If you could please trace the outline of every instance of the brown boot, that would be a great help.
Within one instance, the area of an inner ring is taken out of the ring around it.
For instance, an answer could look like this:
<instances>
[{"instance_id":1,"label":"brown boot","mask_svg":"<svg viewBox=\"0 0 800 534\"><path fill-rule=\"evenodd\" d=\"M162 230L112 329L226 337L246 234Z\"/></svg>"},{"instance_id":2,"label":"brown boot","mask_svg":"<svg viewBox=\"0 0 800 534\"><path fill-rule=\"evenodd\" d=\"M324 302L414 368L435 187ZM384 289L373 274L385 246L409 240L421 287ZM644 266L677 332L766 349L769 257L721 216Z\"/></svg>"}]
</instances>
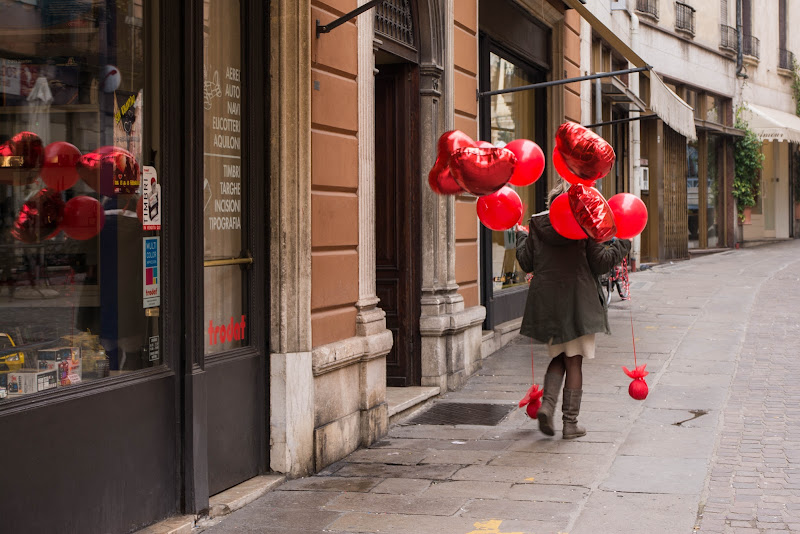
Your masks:
<instances>
[{"instance_id":1,"label":"brown boot","mask_svg":"<svg viewBox=\"0 0 800 534\"><path fill-rule=\"evenodd\" d=\"M556 405L561 388L564 375L563 373L546 373L544 379L542 404L538 411L537 419L540 431L549 436L555 435L553 420Z\"/></svg>"},{"instance_id":2,"label":"brown boot","mask_svg":"<svg viewBox=\"0 0 800 534\"><path fill-rule=\"evenodd\" d=\"M563 439L574 439L586 435L586 429L577 425L577 419L580 409L582 394L582 390L578 389L566 389L565 387L564 391L562 407L563 415Z\"/></svg>"}]
</instances>

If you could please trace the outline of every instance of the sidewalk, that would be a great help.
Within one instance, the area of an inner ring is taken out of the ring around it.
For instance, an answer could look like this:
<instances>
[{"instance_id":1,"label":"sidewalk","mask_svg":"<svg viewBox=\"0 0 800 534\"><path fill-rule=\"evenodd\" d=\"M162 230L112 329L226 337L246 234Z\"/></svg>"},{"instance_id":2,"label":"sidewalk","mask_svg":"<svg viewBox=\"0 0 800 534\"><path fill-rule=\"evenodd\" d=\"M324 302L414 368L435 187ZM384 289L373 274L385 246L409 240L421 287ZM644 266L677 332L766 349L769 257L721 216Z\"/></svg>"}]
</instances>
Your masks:
<instances>
[{"instance_id":1,"label":"sidewalk","mask_svg":"<svg viewBox=\"0 0 800 534\"><path fill-rule=\"evenodd\" d=\"M407 420L390 428L387 438L368 449L360 450L313 477L291 481L203 531L209 534L240 532L284 533L363 532L462 534L605 534L716 533L745 534L800 531L800 376L800 240L719 254L648 270L631 276L632 301L622 303L615 295L609 315L613 336L598 336L597 358L584 363L584 399L580 420L587 428L588 436L572 441L545 437L521 409L512 409L530 386L531 342L522 337L492 356L462 390L444 395L436 403L489 404L512 411L496 425L419 425ZM645 402L633 401L626 392L629 381L619 366L633 367L630 309L633 315L638 363L648 363L650 394ZM539 345L533 346L538 383L548 361ZM456 416L471 407L457 407Z\"/></svg>"}]
</instances>

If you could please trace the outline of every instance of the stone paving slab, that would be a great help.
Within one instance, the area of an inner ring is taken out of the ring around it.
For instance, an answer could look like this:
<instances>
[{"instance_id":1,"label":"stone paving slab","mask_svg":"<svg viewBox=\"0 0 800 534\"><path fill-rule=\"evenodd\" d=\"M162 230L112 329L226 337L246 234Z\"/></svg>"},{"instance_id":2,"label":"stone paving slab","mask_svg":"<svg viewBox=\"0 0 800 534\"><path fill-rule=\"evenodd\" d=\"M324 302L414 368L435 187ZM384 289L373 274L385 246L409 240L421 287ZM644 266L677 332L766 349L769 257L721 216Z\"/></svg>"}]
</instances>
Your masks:
<instances>
[{"instance_id":1,"label":"stone paving slab","mask_svg":"<svg viewBox=\"0 0 800 534\"><path fill-rule=\"evenodd\" d=\"M602 491L596 491L589 498L575 526L570 530L570 534L630 533L653 534L692 534L697 508L696 498L690 496L676 495L626 493Z\"/></svg>"}]
</instances>

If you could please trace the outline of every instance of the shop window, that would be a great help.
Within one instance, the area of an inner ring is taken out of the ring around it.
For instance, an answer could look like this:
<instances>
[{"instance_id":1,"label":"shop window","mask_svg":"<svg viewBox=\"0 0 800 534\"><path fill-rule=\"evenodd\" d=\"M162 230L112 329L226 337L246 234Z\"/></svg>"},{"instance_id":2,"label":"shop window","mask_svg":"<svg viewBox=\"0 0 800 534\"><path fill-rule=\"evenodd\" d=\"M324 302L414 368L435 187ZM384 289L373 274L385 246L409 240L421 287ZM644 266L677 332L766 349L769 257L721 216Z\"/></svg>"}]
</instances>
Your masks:
<instances>
[{"instance_id":1,"label":"shop window","mask_svg":"<svg viewBox=\"0 0 800 534\"><path fill-rule=\"evenodd\" d=\"M204 0L204 221L204 307L205 311L204 336L205 354L212 354L245 346L248 335L248 320L245 310L245 268L249 255L243 242L242 210L243 200L242 181L242 106L241 83L242 78L241 51L241 8L239 0Z\"/></svg>"},{"instance_id":2,"label":"shop window","mask_svg":"<svg viewBox=\"0 0 800 534\"><path fill-rule=\"evenodd\" d=\"M78 0L70 2L0 2L3 25L0 47L0 404L42 392L48 393L160 365L159 313L161 290L165 282L161 273L160 219L163 200L158 172L158 96L156 32L150 21L158 21L156 2L143 5L141 0Z\"/></svg>"},{"instance_id":3,"label":"shop window","mask_svg":"<svg viewBox=\"0 0 800 534\"><path fill-rule=\"evenodd\" d=\"M494 146L501 147L516 139L536 139L537 97L535 90L518 92L492 96L490 104L490 141ZM513 229L502 232L495 231L491 232L492 283L494 292L526 284L526 274L519 266L516 260L515 233ZM522 67L494 53L489 53L489 61L491 90L495 90L526 85L534 83L533 76ZM535 187L520 187L509 185L520 195L524 207L523 220L525 225L536 209Z\"/></svg>"}]
</instances>

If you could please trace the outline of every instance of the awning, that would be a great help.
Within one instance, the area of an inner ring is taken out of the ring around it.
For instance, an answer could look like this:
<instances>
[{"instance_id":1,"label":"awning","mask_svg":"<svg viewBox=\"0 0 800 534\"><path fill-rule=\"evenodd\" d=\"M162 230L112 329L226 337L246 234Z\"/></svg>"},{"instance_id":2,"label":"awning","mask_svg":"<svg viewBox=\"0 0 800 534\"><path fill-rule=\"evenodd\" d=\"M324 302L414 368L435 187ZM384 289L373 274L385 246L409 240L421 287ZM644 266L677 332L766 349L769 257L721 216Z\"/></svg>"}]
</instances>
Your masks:
<instances>
[{"instance_id":1,"label":"awning","mask_svg":"<svg viewBox=\"0 0 800 534\"><path fill-rule=\"evenodd\" d=\"M794 143L800 143L800 118L793 114L782 111L753 104L745 104L746 112L744 116L750 127L762 141L786 141Z\"/></svg>"},{"instance_id":2,"label":"awning","mask_svg":"<svg viewBox=\"0 0 800 534\"><path fill-rule=\"evenodd\" d=\"M666 86L661 78L654 70L644 73L651 78L650 89L650 109L654 112L671 128L682 135L693 141L697 139L694 118L693 108L684 101ZM648 64L624 42L613 30L608 27L585 5L579 0L563 0L567 7L575 9L592 27L599 35L636 67L642 67Z\"/></svg>"}]
</instances>

